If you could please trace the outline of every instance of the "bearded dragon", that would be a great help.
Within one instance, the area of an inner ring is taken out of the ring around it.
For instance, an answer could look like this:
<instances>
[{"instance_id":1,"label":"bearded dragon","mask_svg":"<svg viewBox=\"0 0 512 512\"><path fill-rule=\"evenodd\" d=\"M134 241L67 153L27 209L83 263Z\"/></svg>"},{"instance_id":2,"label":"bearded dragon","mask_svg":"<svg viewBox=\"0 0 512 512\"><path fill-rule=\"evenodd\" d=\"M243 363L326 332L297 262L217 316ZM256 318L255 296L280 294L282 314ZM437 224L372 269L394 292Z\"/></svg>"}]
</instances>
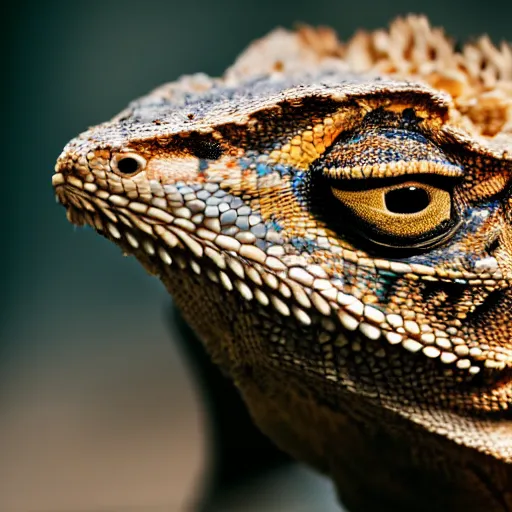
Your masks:
<instances>
[{"instance_id":1,"label":"bearded dragon","mask_svg":"<svg viewBox=\"0 0 512 512\"><path fill-rule=\"evenodd\" d=\"M51 180L72 224L91 226L158 276L201 339L212 358L235 382L256 424L283 450L333 477L340 499L350 511L512 511L512 47L494 45L485 36L458 49L441 29L431 27L425 17L413 16L395 20L388 29L359 33L343 44L329 28L278 29L252 44L219 79L196 73L162 86L134 102L112 120L89 129L67 144L59 158Z\"/></svg>"}]
</instances>

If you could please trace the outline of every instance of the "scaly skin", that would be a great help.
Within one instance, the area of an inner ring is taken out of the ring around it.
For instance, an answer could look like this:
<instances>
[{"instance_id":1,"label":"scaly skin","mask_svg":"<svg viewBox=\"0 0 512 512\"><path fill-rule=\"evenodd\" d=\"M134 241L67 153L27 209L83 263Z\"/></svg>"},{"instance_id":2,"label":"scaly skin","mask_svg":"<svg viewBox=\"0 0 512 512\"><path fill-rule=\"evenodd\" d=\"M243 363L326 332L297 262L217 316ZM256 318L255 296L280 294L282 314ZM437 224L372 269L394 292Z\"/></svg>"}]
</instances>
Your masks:
<instances>
[{"instance_id":1,"label":"scaly skin","mask_svg":"<svg viewBox=\"0 0 512 512\"><path fill-rule=\"evenodd\" d=\"M219 80L196 74L165 85L133 104L111 121L92 128L69 143L59 158L52 181L72 223L87 224L137 258L148 271L159 276L215 361L232 376L259 427L286 451L334 477L341 499L351 510L433 510L512 511L512 51L506 44L497 49L485 37L458 53L440 30L431 28L423 17L395 21L388 32L360 33L344 45L327 29L278 30L252 45Z\"/></svg>"}]
</instances>

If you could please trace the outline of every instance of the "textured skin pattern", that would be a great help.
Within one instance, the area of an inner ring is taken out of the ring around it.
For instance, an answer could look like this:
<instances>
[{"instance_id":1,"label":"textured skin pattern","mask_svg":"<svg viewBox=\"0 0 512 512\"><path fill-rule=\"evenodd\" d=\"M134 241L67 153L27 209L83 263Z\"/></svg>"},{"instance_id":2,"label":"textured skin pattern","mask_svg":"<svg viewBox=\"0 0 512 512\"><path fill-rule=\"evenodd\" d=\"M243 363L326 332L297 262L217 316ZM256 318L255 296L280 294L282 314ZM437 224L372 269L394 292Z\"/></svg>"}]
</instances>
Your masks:
<instances>
[{"instance_id":1,"label":"textured skin pattern","mask_svg":"<svg viewBox=\"0 0 512 512\"><path fill-rule=\"evenodd\" d=\"M509 46L494 47L485 37L457 52L441 30L431 28L423 17L396 20L388 30L357 34L347 43L340 43L329 29L277 30L248 48L220 80L197 74L163 86L135 102L113 120L93 128L70 141L59 158L52 181L71 223L87 224L137 258L148 271L159 276L218 364L235 380L258 426L286 451L333 476L342 501L351 509L512 511L512 53Z\"/></svg>"}]
</instances>

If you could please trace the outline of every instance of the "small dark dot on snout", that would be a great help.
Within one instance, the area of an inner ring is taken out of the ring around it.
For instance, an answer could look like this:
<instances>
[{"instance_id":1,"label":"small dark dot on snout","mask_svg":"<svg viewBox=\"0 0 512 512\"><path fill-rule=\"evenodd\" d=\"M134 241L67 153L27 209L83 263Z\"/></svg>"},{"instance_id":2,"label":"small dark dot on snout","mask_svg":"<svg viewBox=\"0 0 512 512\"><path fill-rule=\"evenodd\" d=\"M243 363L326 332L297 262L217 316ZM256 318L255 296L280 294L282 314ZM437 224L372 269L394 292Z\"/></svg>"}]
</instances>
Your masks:
<instances>
[{"instance_id":1,"label":"small dark dot on snout","mask_svg":"<svg viewBox=\"0 0 512 512\"><path fill-rule=\"evenodd\" d=\"M134 158L130 157L126 157L121 159L117 163L117 167L120 172L126 174L131 174L135 172L139 169L140 163Z\"/></svg>"}]
</instances>

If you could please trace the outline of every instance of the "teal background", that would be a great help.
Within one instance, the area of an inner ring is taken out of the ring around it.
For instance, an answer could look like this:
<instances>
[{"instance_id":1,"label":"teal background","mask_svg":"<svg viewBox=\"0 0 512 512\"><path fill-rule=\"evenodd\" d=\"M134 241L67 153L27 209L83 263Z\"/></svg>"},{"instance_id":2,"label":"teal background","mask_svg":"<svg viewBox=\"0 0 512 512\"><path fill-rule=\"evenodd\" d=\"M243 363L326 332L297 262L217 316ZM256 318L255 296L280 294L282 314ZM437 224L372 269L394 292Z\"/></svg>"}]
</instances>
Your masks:
<instances>
[{"instance_id":1,"label":"teal background","mask_svg":"<svg viewBox=\"0 0 512 512\"><path fill-rule=\"evenodd\" d=\"M169 340L164 312L170 301L157 281L145 274L134 260L122 257L117 248L89 230L75 230L65 219L64 210L55 203L50 181L54 162L65 143L79 132L116 114L132 99L183 74L200 71L219 76L249 42L279 25L291 28L297 22L331 25L346 39L359 27L373 29L386 25L397 13L422 12L460 41L487 32L495 42L511 38L512 2L427 1L348 2L340 1L171 1L18 2L2 13L2 108L3 174L0 205L2 221L0 343L0 511L145 510L180 510L193 493L204 464L204 419L199 397L185 365ZM324 489L324 483L311 478L311 488ZM246 510L255 503L233 505L233 510ZM300 496L291 485L290 495Z\"/></svg>"}]
</instances>

